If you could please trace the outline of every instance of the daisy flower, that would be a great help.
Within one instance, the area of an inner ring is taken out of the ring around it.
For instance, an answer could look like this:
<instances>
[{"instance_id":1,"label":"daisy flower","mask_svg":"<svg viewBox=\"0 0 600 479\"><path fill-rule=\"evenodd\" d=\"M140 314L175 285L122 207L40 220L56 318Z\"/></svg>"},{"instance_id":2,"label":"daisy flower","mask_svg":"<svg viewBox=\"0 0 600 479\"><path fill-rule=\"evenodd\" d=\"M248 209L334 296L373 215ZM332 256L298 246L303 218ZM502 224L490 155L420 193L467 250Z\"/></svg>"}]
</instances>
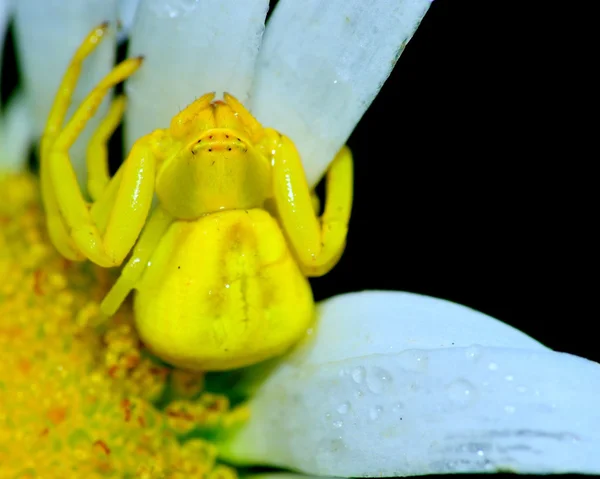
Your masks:
<instances>
[{"instance_id":1,"label":"daisy flower","mask_svg":"<svg viewBox=\"0 0 600 479\"><path fill-rule=\"evenodd\" d=\"M444 300L403 292L368 291L337 296L319 303L316 326L287 355L241 370L205 376L173 368L151 355L139 340L128 304L109 322L102 322L98 305L114 280L112 272L84 263L70 263L58 255L47 240L36 178L24 168L27 148L41 133L60 79L75 49L92 27L106 21L115 27L88 61L74 100L74 107L114 64L117 41L128 40L129 56L144 55L144 65L124 86L128 99L124 138L125 148L153 129L167 125L174 114L206 91L231 92L264 124L286 133L298 145L310 184L315 186L378 92L431 4L430 0L305 0L280 0L265 26L269 3L262 0L70 0L47 2L20 0L11 4L0 0L0 35L12 14L22 84L4 108L0 121L0 271L5 279L0 286L0 456L1 472L11 477L170 477L235 478L237 467L270 466L306 475L349 477L395 476L461 472L600 473L600 413L596 406L600 383L600 364L553 351L523 333L487 315ZM93 121L70 152L82 185L85 181L85 146L94 127Z\"/></svg>"}]
</instances>

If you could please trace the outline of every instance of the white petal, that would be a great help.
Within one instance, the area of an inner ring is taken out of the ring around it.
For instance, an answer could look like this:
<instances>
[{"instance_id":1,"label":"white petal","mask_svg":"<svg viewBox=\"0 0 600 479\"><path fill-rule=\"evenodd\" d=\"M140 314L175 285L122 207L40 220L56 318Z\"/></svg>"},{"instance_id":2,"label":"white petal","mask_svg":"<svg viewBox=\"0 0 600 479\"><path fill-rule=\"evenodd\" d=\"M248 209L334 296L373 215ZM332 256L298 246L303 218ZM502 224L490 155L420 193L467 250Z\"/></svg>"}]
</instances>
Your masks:
<instances>
[{"instance_id":1,"label":"white petal","mask_svg":"<svg viewBox=\"0 0 600 479\"><path fill-rule=\"evenodd\" d=\"M334 298L321 307L320 325L310 340L278 363L252 397L250 422L223 449L226 458L243 463L266 464L294 469L310 474L340 476L393 476L456 472L486 472L502 470L535 473L564 472L600 473L600 410L596 405L600 387L600 365L574 356L552 352L518 332L486 316L447 302L405 293L363 293ZM339 346L350 339L353 330L358 336L352 347ZM466 346L471 340L484 346ZM378 312L387 319L378 321Z\"/></svg>"},{"instance_id":2,"label":"white petal","mask_svg":"<svg viewBox=\"0 0 600 479\"><path fill-rule=\"evenodd\" d=\"M137 8L141 0L118 0L118 16L120 24L119 35L119 40L122 41L129 35L131 27L132 27Z\"/></svg>"},{"instance_id":3,"label":"white petal","mask_svg":"<svg viewBox=\"0 0 600 479\"><path fill-rule=\"evenodd\" d=\"M73 112L89 91L113 67L115 51L116 11L116 0L56 0L50 1L28 0L19 0L15 6L16 45L21 66L24 86L28 98L36 136L41 135L53 100L68 63L77 48L92 28L104 21L111 22L112 27L107 36L91 57L86 61L84 71L75 93L69 115ZM107 101L90 123L71 150L71 158L80 180L84 185L85 159L85 151L89 137L98 123L107 105Z\"/></svg>"},{"instance_id":4,"label":"white petal","mask_svg":"<svg viewBox=\"0 0 600 479\"><path fill-rule=\"evenodd\" d=\"M1 32L0 40L4 41L5 32L6 34L6 29L12 8L12 1L8 0L0 0L0 34Z\"/></svg>"},{"instance_id":5,"label":"white petal","mask_svg":"<svg viewBox=\"0 0 600 479\"><path fill-rule=\"evenodd\" d=\"M0 120L0 164L3 171L21 171L25 168L29 146L31 145L33 134L30 112L27 101L22 91L15 93L11 96Z\"/></svg>"},{"instance_id":6,"label":"white petal","mask_svg":"<svg viewBox=\"0 0 600 479\"><path fill-rule=\"evenodd\" d=\"M483 313L449 301L406 292L369 291L338 296L321 303L319 307L319 322L313 339L289 358L299 357L304 364L319 364L375 354L396 353L412 349L433 349L455 347L466 347L477 344L493 347L503 347L527 349L547 349L543 345L516 329Z\"/></svg>"},{"instance_id":7,"label":"white petal","mask_svg":"<svg viewBox=\"0 0 600 479\"><path fill-rule=\"evenodd\" d=\"M269 21L257 65L256 79L251 97L251 107L258 120L288 135L296 144L303 159L309 183L314 185L322 175L338 150L343 145L387 78L406 44L411 38L432 0L376 0L368 2L341 0L281 0Z\"/></svg>"},{"instance_id":8,"label":"white petal","mask_svg":"<svg viewBox=\"0 0 600 479\"><path fill-rule=\"evenodd\" d=\"M129 147L139 137L159 127L167 127L172 117L196 98L210 91L230 92L243 102L247 100L254 72L255 63L262 36L268 4L266 0L221 1L217 0L174 0L167 2L163 0L145 0L139 5L131 35L129 53L133 55L145 55L144 65L126 85L129 101L126 136Z\"/></svg>"}]
</instances>

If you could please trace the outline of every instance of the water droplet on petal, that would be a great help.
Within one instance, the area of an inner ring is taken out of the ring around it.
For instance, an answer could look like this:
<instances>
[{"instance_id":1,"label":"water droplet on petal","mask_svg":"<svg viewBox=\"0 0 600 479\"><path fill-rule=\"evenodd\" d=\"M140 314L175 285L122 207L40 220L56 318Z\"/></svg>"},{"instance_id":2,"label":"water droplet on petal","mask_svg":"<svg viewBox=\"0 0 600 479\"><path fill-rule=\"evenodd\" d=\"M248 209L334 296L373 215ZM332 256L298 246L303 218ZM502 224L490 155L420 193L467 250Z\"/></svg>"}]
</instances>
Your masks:
<instances>
[{"instance_id":1,"label":"water droplet on petal","mask_svg":"<svg viewBox=\"0 0 600 479\"><path fill-rule=\"evenodd\" d=\"M498 370L498 365L494 362L490 362L488 366L488 369L492 371L494 371Z\"/></svg>"},{"instance_id":2,"label":"water droplet on petal","mask_svg":"<svg viewBox=\"0 0 600 479\"><path fill-rule=\"evenodd\" d=\"M350 403L348 402L344 402L340 404L337 409L338 413L343 415L348 413L348 412L350 408Z\"/></svg>"},{"instance_id":3,"label":"water droplet on petal","mask_svg":"<svg viewBox=\"0 0 600 479\"><path fill-rule=\"evenodd\" d=\"M371 420L377 420L380 416L383 410L384 409L380 406L376 406L372 408L371 408L369 412L369 416Z\"/></svg>"},{"instance_id":4,"label":"water droplet on petal","mask_svg":"<svg viewBox=\"0 0 600 479\"><path fill-rule=\"evenodd\" d=\"M365 377L366 373L364 367L360 366L361 367L356 367L352 372L352 379L358 384L362 383Z\"/></svg>"},{"instance_id":5,"label":"water droplet on petal","mask_svg":"<svg viewBox=\"0 0 600 479\"><path fill-rule=\"evenodd\" d=\"M370 391L375 394L381 394L388 386L392 379L392 378L389 372L381 368L375 367L372 371L367 377L367 386Z\"/></svg>"},{"instance_id":6,"label":"water droplet on petal","mask_svg":"<svg viewBox=\"0 0 600 479\"><path fill-rule=\"evenodd\" d=\"M339 428L343 427L343 421L339 420L337 420L332 423L332 424L334 428Z\"/></svg>"}]
</instances>

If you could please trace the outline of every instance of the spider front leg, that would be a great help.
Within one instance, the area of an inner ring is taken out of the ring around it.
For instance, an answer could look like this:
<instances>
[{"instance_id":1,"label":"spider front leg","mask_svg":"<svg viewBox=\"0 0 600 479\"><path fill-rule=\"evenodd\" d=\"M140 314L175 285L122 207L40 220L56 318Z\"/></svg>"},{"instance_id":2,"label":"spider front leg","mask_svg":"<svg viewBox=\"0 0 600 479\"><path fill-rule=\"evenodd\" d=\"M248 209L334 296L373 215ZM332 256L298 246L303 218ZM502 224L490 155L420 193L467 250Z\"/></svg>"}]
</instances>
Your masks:
<instances>
[{"instance_id":1,"label":"spider front leg","mask_svg":"<svg viewBox=\"0 0 600 479\"><path fill-rule=\"evenodd\" d=\"M326 195L324 212L320 218L316 216L311 195L299 154L291 140L271 129L266 129L264 138L261 143L267 146L264 150L270 153L273 166L273 187L275 203L280 220L304 273L308 276L321 276L331 270L339 260L345 247L353 195L353 162L350 150L344 146L338 153L328 169L326 180Z\"/></svg>"},{"instance_id":2,"label":"spider front leg","mask_svg":"<svg viewBox=\"0 0 600 479\"><path fill-rule=\"evenodd\" d=\"M107 185L102 173L106 159L105 149L91 156L90 183L94 184L92 197L104 197L98 206L91 210L82 195L67 152L90 119L94 115L106 94L116 85L134 73L141 64L141 58L128 59L116 66L89 94L65 127L61 130L67 108L80 73L83 60L91 53L104 34L107 25L103 25L92 31L74 56L64 77L49 117L42 141L41 154L41 169L43 196L51 239L59 251L69 259L78 260L88 258L103 267L119 266L133 246L144 224L151 204L154 188L155 167L154 146L158 132L138 140L118 174ZM117 99L95 137L96 145L106 141L122 115L122 99ZM106 186L106 195L101 192L102 186Z\"/></svg>"},{"instance_id":3,"label":"spider front leg","mask_svg":"<svg viewBox=\"0 0 600 479\"><path fill-rule=\"evenodd\" d=\"M83 260L84 256L79 252L70 235L68 228L61 215L50 176L48 159L49 153L62 127L76 84L81 72L83 61L97 46L106 32L108 24L104 23L91 31L75 53L59 87L53 104L41 139L40 160L41 191L46 214L47 227L51 241L60 253L69 260Z\"/></svg>"},{"instance_id":4,"label":"spider front leg","mask_svg":"<svg viewBox=\"0 0 600 479\"><path fill-rule=\"evenodd\" d=\"M106 189L110 181L108 154L108 149L107 145L110 138L122 120L126 105L126 99L124 95L119 95L114 99L106 116L96 130L89 142L86 155L87 173L88 178L87 183L88 193L95 203Z\"/></svg>"},{"instance_id":5,"label":"spider front leg","mask_svg":"<svg viewBox=\"0 0 600 479\"><path fill-rule=\"evenodd\" d=\"M146 221L152 200L154 189L156 159L152 146L153 138L149 136L137 141L128 157L118 173L111 179L99 201L89 208L81 193L67 153L59 149L54 150L49 156L49 173L60 214L69 230L73 242L83 256L103 267L119 266L133 246Z\"/></svg>"}]
</instances>

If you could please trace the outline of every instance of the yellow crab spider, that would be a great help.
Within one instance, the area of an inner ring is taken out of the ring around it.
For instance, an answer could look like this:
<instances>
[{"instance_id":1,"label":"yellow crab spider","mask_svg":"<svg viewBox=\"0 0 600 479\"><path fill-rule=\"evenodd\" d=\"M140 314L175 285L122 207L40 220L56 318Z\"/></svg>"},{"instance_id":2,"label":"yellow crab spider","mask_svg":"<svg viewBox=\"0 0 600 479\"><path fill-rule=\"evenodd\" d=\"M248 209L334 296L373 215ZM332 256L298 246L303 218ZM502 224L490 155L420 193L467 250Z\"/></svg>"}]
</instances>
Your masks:
<instances>
[{"instance_id":1,"label":"yellow crab spider","mask_svg":"<svg viewBox=\"0 0 600 479\"><path fill-rule=\"evenodd\" d=\"M273 129L263 128L233 96L225 93L223 101L214 101L214 93L203 95L174 117L169 127L155 131L137 140L116 175L109 177L106 142L122 118L126 99L118 95L92 138L87 153L89 204L82 195L67 152L111 88L134 73L142 63L141 57L122 61L92 90L68 122L62 125L85 58L96 48L108 26L104 24L92 30L76 52L64 76L48 118L41 145L41 184L49 234L57 250L68 259L79 261L87 259L103 267L118 267L131 252L120 276L100 306L107 315L114 314L131 290L135 289L134 312L139 334L151 351L175 365L194 370L222 370L246 366L282 353L301 338L314 319L314 300L306 277L323 275L337 263L344 249L353 196L352 159L349 149L343 146L327 172L325 209L321 217L317 218L299 154L291 140ZM160 200L157 207L149 213L154 195Z\"/></svg>"}]
</instances>

